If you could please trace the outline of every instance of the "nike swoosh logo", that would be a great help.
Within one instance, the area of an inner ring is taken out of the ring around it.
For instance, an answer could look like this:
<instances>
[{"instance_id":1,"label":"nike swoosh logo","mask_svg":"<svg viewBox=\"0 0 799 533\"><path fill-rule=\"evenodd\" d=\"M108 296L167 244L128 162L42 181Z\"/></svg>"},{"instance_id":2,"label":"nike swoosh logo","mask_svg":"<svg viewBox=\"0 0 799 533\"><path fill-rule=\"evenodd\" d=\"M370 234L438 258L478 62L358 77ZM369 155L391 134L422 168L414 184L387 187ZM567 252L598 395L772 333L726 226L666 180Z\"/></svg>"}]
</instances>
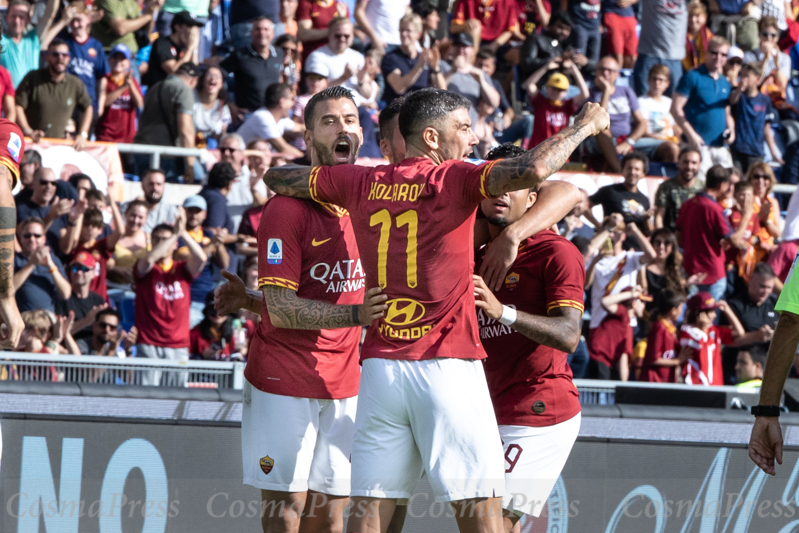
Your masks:
<instances>
[{"instance_id":1,"label":"nike swoosh logo","mask_svg":"<svg viewBox=\"0 0 799 533\"><path fill-rule=\"evenodd\" d=\"M331 240L331 238L326 239L321 241L318 241L315 239L312 240L312 246L315 247L319 246Z\"/></svg>"}]
</instances>

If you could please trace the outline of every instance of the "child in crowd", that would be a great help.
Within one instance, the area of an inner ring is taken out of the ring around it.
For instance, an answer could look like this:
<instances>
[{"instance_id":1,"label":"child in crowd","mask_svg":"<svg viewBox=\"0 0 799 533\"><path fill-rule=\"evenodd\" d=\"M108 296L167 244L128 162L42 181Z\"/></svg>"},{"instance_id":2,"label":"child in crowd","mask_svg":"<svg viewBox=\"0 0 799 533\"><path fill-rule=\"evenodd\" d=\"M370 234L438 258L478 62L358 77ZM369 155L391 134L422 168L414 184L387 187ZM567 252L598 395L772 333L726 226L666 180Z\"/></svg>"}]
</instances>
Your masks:
<instances>
[{"instance_id":1,"label":"child in crowd","mask_svg":"<svg viewBox=\"0 0 799 533\"><path fill-rule=\"evenodd\" d=\"M633 353L634 335L630 320L630 311L640 315L644 310L641 302L643 289L639 286L633 289L628 288L616 294L608 295L602 298L601 305L607 311L607 315L597 328L592 329L589 341L589 352L592 359L598 360L611 367L613 377L622 381L629 381L630 359Z\"/></svg>"},{"instance_id":2,"label":"child in crowd","mask_svg":"<svg viewBox=\"0 0 799 533\"><path fill-rule=\"evenodd\" d=\"M722 345L731 345L734 339L744 334L744 330L740 322L725 301L716 302L709 293L700 291L688 299L686 318L679 335L679 343L682 348L678 357L683 366L682 376L685 384L711 386L724 384L721 354ZM716 318L716 309L722 310L732 327L714 325Z\"/></svg>"},{"instance_id":3,"label":"child in crowd","mask_svg":"<svg viewBox=\"0 0 799 533\"><path fill-rule=\"evenodd\" d=\"M576 64L569 60L565 60L560 64L553 61L533 72L526 81L525 85L535 118L532 135L525 149L530 149L567 127L571 118L589 98L589 91L586 83ZM566 96L570 87L569 79L563 73L557 72L550 76L542 93L540 93L537 84L548 71L562 68L564 72L572 76L579 91L578 95L573 98L566 100Z\"/></svg>"},{"instance_id":4,"label":"child in crowd","mask_svg":"<svg viewBox=\"0 0 799 533\"><path fill-rule=\"evenodd\" d=\"M757 241L756 235L760 228L758 217L752 210L752 205L754 201L753 187L751 183L746 181L740 181L734 185L734 202L727 215L732 228L738 228L742 221L743 215L747 209L752 213L746 227L744 237L748 244L747 250L742 250L732 247L727 251L727 263L737 270L737 275L747 283L752 270L757 262L754 245Z\"/></svg>"},{"instance_id":5,"label":"child in crowd","mask_svg":"<svg viewBox=\"0 0 799 533\"><path fill-rule=\"evenodd\" d=\"M35 310L22 312L21 317L25 326L15 351L29 353L64 354L80 355L80 351L71 334L70 330L74 321L74 312L70 311L69 316L56 317L53 323L52 314L44 310ZM10 379L46 381L58 381L58 373L55 366L39 367L24 365L16 365L11 372ZM61 347L62 342L67 345Z\"/></svg>"},{"instance_id":6,"label":"child in crowd","mask_svg":"<svg viewBox=\"0 0 799 533\"><path fill-rule=\"evenodd\" d=\"M679 138L682 132L671 114L672 99L664 95L669 87L671 73L669 67L663 64L653 65L648 74L649 89L646 95L638 99L640 112L647 124L646 133L636 143L635 149L648 154L652 160L664 162L676 162L679 154Z\"/></svg>"},{"instance_id":7,"label":"child in crowd","mask_svg":"<svg viewBox=\"0 0 799 533\"><path fill-rule=\"evenodd\" d=\"M648 336L646 352L643 361L639 381L649 382L676 383L676 370L680 364L677 353L676 323L683 310L685 299L684 294L666 289L658 294L655 303L655 312L653 313L651 326Z\"/></svg>"},{"instance_id":8,"label":"child in crowd","mask_svg":"<svg viewBox=\"0 0 799 533\"><path fill-rule=\"evenodd\" d=\"M228 360L233 352L238 351L233 336L232 318L228 315L219 315L214 307L213 292L207 294L205 306L203 310L203 320L190 331L190 355L192 359L213 360Z\"/></svg>"},{"instance_id":9,"label":"child in crowd","mask_svg":"<svg viewBox=\"0 0 799 533\"><path fill-rule=\"evenodd\" d=\"M745 173L754 162L763 160L765 153L763 148L764 140L767 143L773 159L783 165L770 124L779 122L779 118L773 106L770 98L760 92L759 85L762 72L757 65L744 64L740 72L740 84L732 93L730 99L733 116L735 120L735 139L731 149L734 165Z\"/></svg>"},{"instance_id":10,"label":"child in crowd","mask_svg":"<svg viewBox=\"0 0 799 533\"><path fill-rule=\"evenodd\" d=\"M100 80L98 91L98 118L95 128L95 134L98 141L103 141L123 143L132 143L136 132L136 124L137 112L144 107L144 100L141 90L131 70L131 57L130 50L123 44L117 44L111 50L109 56L110 73Z\"/></svg>"}]
</instances>

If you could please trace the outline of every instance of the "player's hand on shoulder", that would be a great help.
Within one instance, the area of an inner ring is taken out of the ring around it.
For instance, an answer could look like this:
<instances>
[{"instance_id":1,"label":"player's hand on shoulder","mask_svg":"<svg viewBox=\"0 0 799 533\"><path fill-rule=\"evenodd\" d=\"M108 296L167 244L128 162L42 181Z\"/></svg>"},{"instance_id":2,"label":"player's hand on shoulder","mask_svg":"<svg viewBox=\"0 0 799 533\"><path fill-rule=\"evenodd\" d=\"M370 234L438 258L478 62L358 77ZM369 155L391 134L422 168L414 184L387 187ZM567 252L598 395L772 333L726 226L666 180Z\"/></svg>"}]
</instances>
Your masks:
<instances>
[{"instance_id":1,"label":"player's hand on shoulder","mask_svg":"<svg viewBox=\"0 0 799 533\"><path fill-rule=\"evenodd\" d=\"M497 320L502 316L503 310L503 306L496 298L491 290L486 284L482 277L473 274L475 305L487 313L490 318Z\"/></svg>"},{"instance_id":2,"label":"player's hand on shoulder","mask_svg":"<svg viewBox=\"0 0 799 533\"><path fill-rule=\"evenodd\" d=\"M387 299L386 295L382 294L382 287L376 287L367 290L364 299L364 303L358 307L358 320L360 325L369 325L376 320L383 318L388 307L385 303Z\"/></svg>"},{"instance_id":3,"label":"player's hand on shoulder","mask_svg":"<svg viewBox=\"0 0 799 533\"><path fill-rule=\"evenodd\" d=\"M506 231L502 231L486 250L480 269L480 275L484 277L487 285L495 290L499 290L508 271L513 264L517 257L519 243L515 241L508 236Z\"/></svg>"}]
</instances>

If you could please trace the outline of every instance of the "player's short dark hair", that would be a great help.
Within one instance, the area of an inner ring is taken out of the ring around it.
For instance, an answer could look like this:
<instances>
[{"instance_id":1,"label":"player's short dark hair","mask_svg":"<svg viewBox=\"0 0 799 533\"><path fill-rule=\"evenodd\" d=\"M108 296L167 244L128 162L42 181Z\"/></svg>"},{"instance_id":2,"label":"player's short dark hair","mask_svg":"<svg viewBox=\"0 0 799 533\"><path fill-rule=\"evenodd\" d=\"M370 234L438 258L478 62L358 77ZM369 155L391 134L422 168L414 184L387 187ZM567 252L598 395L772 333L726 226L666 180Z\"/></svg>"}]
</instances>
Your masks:
<instances>
[{"instance_id":1,"label":"player's short dark hair","mask_svg":"<svg viewBox=\"0 0 799 533\"><path fill-rule=\"evenodd\" d=\"M215 163L208 175L208 179L207 183L209 188L223 189L229 186L237 177L236 172L230 163L224 162Z\"/></svg>"},{"instance_id":2,"label":"player's short dark hair","mask_svg":"<svg viewBox=\"0 0 799 533\"><path fill-rule=\"evenodd\" d=\"M99 322L105 316L113 316L117 318L118 322L121 322L121 318L120 313L116 310L112 308L108 307L98 312L95 316L95 322Z\"/></svg>"},{"instance_id":3,"label":"player's short dark hair","mask_svg":"<svg viewBox=\"0 0 799 533\"><path fill-rule=\"evenodd\" d=\"M390 133L389 123L400 114L401 109L405 101L405 97L397 97L381 111L379 115L379 123L378 121L380 139L389 139Z\"/></svg>"},{"instance_id":4,"label":"player's short dark hair","mask_svg":"<svg viewBox=\"0 0 799 533\"><path fill-rule=\"evenodd\" d=\"M739 352L748 352L753 364L760 364L762 369L765 370L767 359L767 352L765 348L760 344L750 344L739 348Z\"/></svg>"},{"instance_id":5,"label":"player's short dark hair","mask_svg":"<svg viewBox=\"0 0 799 533\"><path fill-rule=\"evenodd\" d=\"M768 263L762 262L758 262L755 266L752 272L752 275L762 275L768 278L772 278L777 277L772 267Z\"/></svg>"},{"instance_id":6,"label":"player's short dark hair","mask_svg":"<svg viewBox=\"0 0 799 533\"><path fill-rule=\"evenodd\" d=\"M400 132L406 140L421 133L425 127L441 127L440 122L452 112L459 109L470 109L472 103L463 96L444 90L432 88L426 88L414 92L407 97L399 115L399 122Z\"/></svg>"},{"instance_id":7,"label":"player's short dark hair","mask_svg":"<svg viewBox=\"0 0 799 533\"><path fill-rule=\"evenodd\" d=\"M102 212L95 208L90 208L85 211L83 221L83 226L89 226L99 228L104 228L104 222Z\"/></svg>"},{"instance_id":8,"label":"player's short dark hair","mask_svg":"<svg viewBox=\"0 0 799 533\"><path fill-rule=\"evenodd\" d=\"M706 188L709 190L716 190L725 183L730 181L730 170L720 165L713 165L706 173Z\"/></svg>"},{"instance_id":9,"label":"player's short dark hair","mask_svg":"<svg viewBox=\"0 0 799 533\"><path fill-rule=\"evenodd\" d=\"M571 17L567 11L559 9L553 12L550 18L549 25L559 22L571 28L574 25Z\"/></svg>"},{"instance_id":10,"label":"player's short dark hair","mask_svg":"<svg viewBox=\"0 0 799 533\"><path fill-rule=\"evenodd\" d=\"M305 108L304 115L304 121L306 129L313 130L315 115L315 108L319 103L330 100L347 99L351 101L355 105L354 99L350 90L342 86L333 86L325 89L314 95L308 102Z\"/></svg>"},{"instance_id":11,"label":"player's short dark hair","mask_svg":"<svg viewBox=\"0 0 799 533\"><path fill-rule=\"evenodd\" d=\"M661 317L666 315L673 309L679 307L686 299L684 293L673 291L668 289L664 289L657 293L655 300L655 305L657 312L656 316Z\"/></svg>"},{"instance_id":12,"label":"player's short dark hair","mask_svg":"<svg viewBox=\"0 0 799 533\"><path fill-rule=\"evenodd\" d=\"M47 49L48 51L56 47L60 46L64 46L68 47L68 46L67 42L63 39L59 38L55 38L48 44Z\"/></svg>"},{"instance_id":13,"label":"player's short dark hair","mask_svg":"<svg viewBox=\"0 0 799 533\"><path fill-rule=\"evenodd\" d=\"M507 159L517 157L525 153L524 149L510 142L506 142L492 149L486 156L486 160L490 161Z\"/></svg>"},{"instance_id":14,"label":"player's short dark hair","mask_svg":"<svg viewBox=\"0 0 799 533\"><path fill-rule=\"evenodd\" d=\"M643 170L645 175L649 175L649 158L644 154L640 152L636 151L632 151L624 156L621 161L622 170L629 161L640 161L643 165Z\"/></svg>"},{"instance_id":15,"label":"player's short dark hair","mask_svg":"<svg viewBox=\"0 0 799 533\"><path fill-rule=\"evenodd\" d=\"M701 150L698 146L691 144L686 144L681 146L678 157L678 161L684 154L691 153L698 153L701 162L702 156Z\"/></svg>"},{"instance_id":16,"label":"player's short dark hair","mask_svg":"<svg viewBox=\"0 0 799 533\"><path fill-rule=\"evenodd\" d=\"M161 223L154 227L150 235L154 235L158 232L163 231L167 231L172 235L176 234L175 233L175 229L172 225L165 223Z\"/></svg>"},{"instance_id":17,"label":"player's short dark hair","mask_svg":"<svg viewBox=\"0 0 799 533\"><path fill-rule=\"evenodd\" d=\"M274 109L278 107L281 99L289 95L291 91L291 87L287 84L283 83L275 83L270 85L266 88L264 101L265 101L265 109Z\"/></svg>"}]
</instances>

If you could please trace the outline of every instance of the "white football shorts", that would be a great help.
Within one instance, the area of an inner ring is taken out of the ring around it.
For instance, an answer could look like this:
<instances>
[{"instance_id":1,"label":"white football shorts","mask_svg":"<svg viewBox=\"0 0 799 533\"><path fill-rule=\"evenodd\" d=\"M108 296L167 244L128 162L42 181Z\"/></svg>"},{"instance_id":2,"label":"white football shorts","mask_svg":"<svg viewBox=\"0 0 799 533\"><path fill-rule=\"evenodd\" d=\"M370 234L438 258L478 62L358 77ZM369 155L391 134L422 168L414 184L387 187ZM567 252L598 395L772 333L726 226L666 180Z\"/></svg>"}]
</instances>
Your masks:
<instances>
[{"instance_id":1,"label":"white football shorts","mask_svg":"<svg viewBox=\"0 0 799 533\"><path fill-rule=\"evenodd\" d=\"M579 432L581 421L581 414L579 413L567 421L547 427L514 426L506 425L498 426L504 448L506 492L503 498L503 508L520 515L527 514L535 517L539 516L566 463Z\"/></svg>"},{"instance_id":2,"label":"white football shorts","mask_svg":"<svg viewBox=\"0 0 799 533\"><path fill-rule=\"evenodd\" d=\"M363 361L358 408L352 454L352 496L356 496L405 500L410 498L424 469L427 475L437 501L449 501L502 496L504 491L504 471L502 447L481 361L443 358L420 361L411 361L371 358Z\"/></svg>"},{"instance_id":3,"label":"white football shorts","mask_svg":"<svg viewBox=\"0 0 799 533\"><path fill-rule=\"evenodd\" d=\"M287 492L304 492L310 490L336 496L350 496L350 457L358 396L337 400L303 398L271 394L261 391L245 380L242 413L242 451L244 483L260 489Z\"/></svg>"}]
</instances>

